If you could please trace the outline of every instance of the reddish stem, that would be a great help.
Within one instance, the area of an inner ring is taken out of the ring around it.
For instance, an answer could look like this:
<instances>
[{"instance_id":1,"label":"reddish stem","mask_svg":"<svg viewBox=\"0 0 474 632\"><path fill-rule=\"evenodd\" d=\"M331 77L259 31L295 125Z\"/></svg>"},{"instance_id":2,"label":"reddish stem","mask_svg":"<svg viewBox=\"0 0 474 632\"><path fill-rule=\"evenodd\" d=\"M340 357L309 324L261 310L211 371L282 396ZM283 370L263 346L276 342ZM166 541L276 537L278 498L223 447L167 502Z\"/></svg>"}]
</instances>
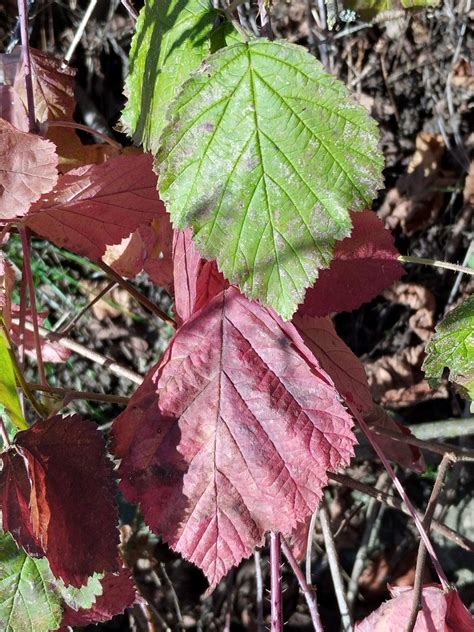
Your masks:
<instances>
[{"instance_id":1,"label":"reddish stem","mask_svg":"<svg viewBox=\"0 0 474 632\"><path fill-rule=\"evenodd\" d=\"M437 573L444 590L448 590L450 586L445 574L438 559L430 540L422 523L401 482L390 464L386 458L382 450L362 416L352 404L346 400L346 404L374 449L392 480L396 489L405 503L413 519L420 534L422 540L431 558L434 567Z\"/></svg>"},{"instance_id":2,"label":"reddish stem","mask_svg":"<svg viewBox=\"0 0 474 632\"><path fill-rule=\"evenodd\" d=\"M22 58L25 76L25 82L27 99L29 126L29 131L32 132L36 130L35 112L34 97L31 66L31 60L29 44L28 23L28 5L27 0L17 0L20 24L20 28L22 48Z\"/></svg>"},{"instance_id":3,"label":"reddish stem","mask_svg":"<svg viewBox=\"0 0 474 632\"><path fill-rule=\"evenodd\" d=\"M281 542L280 533L272 531L270 535L270 555L271 577L271 632L282 632L283 628L282 603L281 559Z\"/></svg>"},{"instance_id":4,"label":"reddish stem","mask_svg":"<svg viewBox=\"0 0 474 632\"><path fill-rule=\"evenodd\" d=\"M304 575L295 558L290 548L283 537L281 537L281 547L285 556L289 563L298 581L301 590L307 603L313 625L315 632L324 632L318 610L315 590L307 584Z\"/></svg>"},{"instance_id":5,"label":"reddish stem","mask_svg":"<svg viewBox=\"0 0 474 632\"><path fill-rule=\"evenodd\" d=\"M28 287L31 311L36 354L39 375L41 384L47 387L47 383L42 354L40 333L39 332L38 316L36 302L36 297L34 283L32 274L31 263L30 242L29 229L24 227L19 227L22 245L24 261L23 271L26 277Z\"/></svg>"}]
</instances>

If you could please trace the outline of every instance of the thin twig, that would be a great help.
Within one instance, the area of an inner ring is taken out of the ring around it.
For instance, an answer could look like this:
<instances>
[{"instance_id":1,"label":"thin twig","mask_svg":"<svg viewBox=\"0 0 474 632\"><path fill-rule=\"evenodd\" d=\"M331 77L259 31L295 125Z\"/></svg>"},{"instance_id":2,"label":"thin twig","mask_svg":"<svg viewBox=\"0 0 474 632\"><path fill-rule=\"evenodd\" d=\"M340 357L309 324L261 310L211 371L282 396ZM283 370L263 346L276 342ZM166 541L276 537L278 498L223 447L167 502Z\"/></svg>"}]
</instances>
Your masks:
<instances>
[{"instance_id":1,"label":"thin twig","mask_svg":"<svg viewBox=\"0 0 474 632\"><path fill-rule=\"evenodd\" d=\"M375 498L371 498L368 505L366 513L366 519L364 531L355 559L347 591L347 600L352 611L358 592L359 578L363 571L369 550L369 543L372 533L380 508ZM388 481L388 475L384 470L375 484L375 489L383 489Z\"/></svg>"},{"instance_id":2,"label":"thin twig","mask_svg":"<svg viewBox=\"0 0 474 632\"><path fill-rule=\"evenodd\" d=\"M329 515L325 499L323 498L319 511L319 515L324 542L330 570L340 614L341 618L342 628L345 632L352 632L353 628L353 622L344 587L339 560L331 529Z\"/></svg>"},{"instance_id":3,"label":"thin twig","mask_svg":"<svg viewBox=\"0 0 474 632\"><path fill-rule=\"evenodd\" d=\"M143 377L127 368L100 354L69 338L57 337L55 333L40 326L39 331L43 337L56 342L63 347L96 363L97 364L106 368L115 375L129 380L134 383L140 385L143 381ZM32 331L32 325L27 322L25 328Z\"/></svg>"},{"instance_id":4,"label":"thin twig","mask_svg":"<svg viewBox=\"0 0 474 632\"><path fill-rule=\"evenodd\" d=\"M271 531L270 536L270 556L271 578L271 632L282 632L283 628L282 599L281 559L281 538L278 532Z\"/></svg>"},{"instance_id":5,"label":"thin twig","mask_svg":"<svg viewBox=\"0 0 474 632\"><path fill-rule=\"evenodd\" d=\"M421 599L422 595L423 581L427 555L427 551L423 541L420 541L417 558L415 578L413 590L413 602L409 620L407 625L406 632L413 632L419 612L422 607ZM446 454L443 458L439 467L436 479L434 483L426 511L422 523L429 535L431 525L440 494L442 490L445 478L450 466L453 462L452 455Z\"/></svg>"},{"instance_id":6,"label":"thin twig","mask_svg":"<svg viewBox=\"0 0 474 632\"><path fill-rule=\"evenodd\" d=\"M178 599L174 586L169 577L165 565L161 561L159 567L164 579L166 585L170 593L178 624L181 629L184 629L184 623Z\"/></svg>"},{"instance_id":7,"label":"thin twig","mask_svg":"<svg viewBox=\"0 0 474 632\"><path fill-rule=\"evenodd\" d=\"M296 577L307 604L315 632L324 632L321 622L317 604L316 594L314 588L308 585L303 574L290 548L284 538L281 536L281 548L293 571Z\"/></svg>"},{"instance_id":8,"label":"thin twig","mask_svg":"<svg viewBox=\"0 0 474 632\"><path fill-rule=\"evenodd\" d=\"M420 448L443 456L447 453L455 455L457 461L474 461L474 450L470 450L465 448L460 448L456 446L420 439L412 435L408 435L394 432L388 429L383 428L379 426L374 426L370 425L369 428L375 434L389 437L395 441L415 446Z\"/></svg>"},{"instance_id":9,"label":"thin twig","mask_svg":"<svg viewBox=\"0 0 474 632\"><path fill-rule=\"evenodd\" d=\"M73 400L84 400L110 403L114 403L122 405L127 405L130 398L116 395L87 391L81 391L71 390L66 388L56 387L36 383L28 382L28 386L31 390L60 395L65 399L64 405Z\"/></svg>"},{"instance_id":10,"label":"thin twig","mask_svg":"<svg viewBox=\"0 0 474 632\"><path fill-rule=\"evenodd\" d=\"M56 330L55 333L56 335L65 336L69 334L75 325L86 312L116 286L116 281L111 281L90 301L76 314L64 328Z\"/></svg>"},{"instance_id":11,"label":"thin twig","mask_svg":"<svg viewBox=\"0 0 474 632\"><path fill-rule=\"evenodd\" d=\"M99 267L116 281L120 285L126 289L130 295L149 311L176 329L177 325L176 321L169 316L153 303L136 288L108 265L101 261L98 263Z\"/></svg>"},{"instance_id":12,"label":"thin twig","mask_svg":"<svg viewBox=\"0 0 474 632\"><path fill-rule=\"evenodd\" d=\"M346 405L349 409L372 446L393 481L394 485L410 512L423 541L428 551L443 588L448 589L449 583L443 570L429 538L415 509L402 484L391 465L385 456L383 451L362 416L352 403L346 400Z\"/></svg>"},{"instance_id":13,"label":"thin twig","mask_svg":"<svg viewBox=\"0 0 474 632\"><path fill-rule=\"evenodd\" d=\"M328 479L333 482L343 486L349 487L377 500L377 502L382 503L393 509L397 510L408 516L413 516L405 504L396 497L376 489L366 484L345 475L333 473L328 473ZM438 521L433 520L432 525L433 530L445 538L451 541L461 548L467 551L474 552L474 542ZM417 511L418 518L422 521L423 515Z\"/></svg>"},{"instance_id":14,"label":"thin twig","mask_svg":"<svg viewBox=\"0 0 474 632\"><path fill-rule=\"evenodd\" d=\"M138 19L138 14L137 12L129 0L121 0L121 2L124 7L127 11L131 18L135 21Z\"/></svg>"},{"instance_id":15,"label":"thin twig","mask_svg":"<svg viewBox=\"0 0 474 632\"><path fill-rule=\"evenodd\" d=\"M420 440L429 441L436 438L443 439L452 439L472 435L474 434L474 417L468 417L466 418L453 418L431 422L426 422L419 424L409 426L412 433Z\"/></svg>"},{"instance_id":16,"label":"thin twig","mask_svg":"<svg viewBox=\"0 0 474 632\"><path fill-rule=\"evenodd\" d=\"M89 4L85 12L76 32L72 41L65 55L62 63L62 67L65 68L69 63L80 40L81 39L87 24L97 4L97 0L90 0Z\"/></svg>"},{"instance_id":17,"label":"thin twig","mask_svg":"<svg viewBox=\"0 0 474 632\"><path fill-rule=\"evenodd\" d=\"M306 581L311 587L312 583L312 576L311 572L312 560L312 553L313 537L316 521L317 515L317 511L314 511L311 517L307 539L306 558L305 567L306 577Z\"/></svg>"},{"instance_id":18,"label":"thin twig","mask_svg":"<svg viewBox=\"0 0 474 632\"><path fill-rule=\"evenodd\" d=\"M29 44L28 21L28 4L27 0L17 0L19 17L22 49L22 60L24 69L27 100L28 117L29 123L29 131L34 132L36 128L36 123L34 97L30 51Z\"/></svg>"},{"instance_id":19,"label":"thin twig","mask_svg":"<svg viewBox=\"0 0 474 632\"><path fill-rule=\"evenodd\" d=\"M57 120L55 121L48 121L46 125L48 129L49 128L54 127L65 128L78 129L86 132L97 137L113 147L119 151L123 150L123 146L118 142L111 138L105 134L89 126L80 123L65 121Z\"/></svg>"},{"instance_id":20,"label":"thin twig","mask_svg":"<svg viewBox=\"0 0 474 632\"><path fill-rule=\"evenodd\" d=\"M38 315L37 310L35 289L31 265L30 238L29 229L24 227L20 226L19 231L21 239L23 254L23 273L26 277L28 287L34 338L37 363L40 381L43 385L47 385L47 381L42 354L41 343L39 332Z\"/></svg>"},{"instance_id":21,"label":"thin twig","mask_svg":"<svg viewBox=\"0 0 474 632\"><path fill-rule=\"evenodd\" d=\"M257 617L257 632L265 632L263 605L263 580L261 562L261 556L260 552L257 548L254 552L255 578L256 582L256 595Z\"/></svg>"},{"instance_id":22,"label":"thin twig","mask_svg":"<svg viewBox=\"0 0 474 632\"><path fill-rule=\"evenodd\" d=\"M404 256L402 255L397 258L404 263L411 263L425 265L450 270L457 272L461 272L465 274L474 275L474 268L464 266L447 262L425 258L413 256Z\"/></svg>"}]
</instances>

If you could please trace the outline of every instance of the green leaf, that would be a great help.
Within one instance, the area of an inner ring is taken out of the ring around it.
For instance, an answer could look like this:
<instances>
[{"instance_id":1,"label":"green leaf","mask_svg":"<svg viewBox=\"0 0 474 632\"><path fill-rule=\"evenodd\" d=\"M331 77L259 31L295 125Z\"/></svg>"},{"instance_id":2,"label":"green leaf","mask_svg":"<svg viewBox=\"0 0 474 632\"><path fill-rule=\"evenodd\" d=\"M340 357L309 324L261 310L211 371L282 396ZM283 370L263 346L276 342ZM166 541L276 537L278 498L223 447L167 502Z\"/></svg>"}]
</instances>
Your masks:
<instances>
[{"instance_id":1,"label":"green leaf","mask_svg":"<svg viewBox=\"0 0 474 632\"><path fill-rule=\"evenodd\" d=\"M191 71L197 68L210 51L210 36L213 24L218 14L212 7L210 0L146 0L145 6L141 9L132 43L130 55L130 73L126 83L125 91L128 96L128 101L122 113L122 123L136 143L142 143L146 151L151 150L154 154L158 148L159 137L165 124L167 107L181 85L188 77Z\"/></svg>"},{"instance_id":2,"label":"green leaf","mask_svg":"<svg viewBox=\"0 0 474 632\"><path fill-rule=\"evenodd\" d=\"M343 4L345 8L351 9L355 11L362 17L367 20L371 20L380 13L404 9L415 9L427 7L435 7L440 4L440 0L344 0Z\"/></svg>"},{"instance_id":3,"label":"green leaf","mask_svg":"<svg viewBox=\"0 0 474 632\"><path fill-rule=\"evenodd\" d=\"M2 329L0 327L0 403L5 409L12 422L21 430L27 429L28 425L23 416L17 391L13 362L11 356L11 351L9 343Z\"/></svg>"},{"instance_id":4,"label":"green leaf","mask_svg":"<svg viewBox=\"0 0 474 632\"><path fill-rule=\"evenodd\" d=\"M450 370L449 380L458 384L462 392L470 399L474 399L474 294L450 312L436 328L436 333L426 348L427 356L422 367L427 377L434 383L441 377L445 367Z\"/></svg>"},{"instance_id":5,"label":"green leaf","mask_svg":"<svg viewBox=\"0 0 474 632\"><path fill-rule=\"evenodd\" d=\"M87 584L80 588L66 587L62 581L55 578L52 573L47 558L30 558L23 549L17 547L11 535L5 532L0 532L0 629L4 632L46 632L59 628L62 618L63 606L67 605L75 609L92 607L98 595L102 594L101 575L97 574L90 578Z\"/></svg>"},{"instance_id":6,"label":"green leaf","mask_svg":"<svg viewBox=\"0 0 474 632\"><path fill-rule=\"evenodd\" d=\"M350 235L351 225L348 209L360 209L371 202L381 184L382 157L377 147L377 126L364 109L351 100L343 84L325 72L321 64L303 48L286 42L259 39L230 46L209 57L187 82L169 110L170 122L163 134L157 161L160 194L166 203L176 228L193 227L195 243L205 257L216 258L220 269L230 281L239 285L245 294L275 308L284 318L289 319L304 297L305 289L314 283L319 268L329 266L335 240Z\"/></svg>"},{"instance_id":7,"label":"green leaf","mask_svg":"<svg viewBox=\"0 0 474 632\"><path fill-rule=\"evenodd\" d=\"M55 581L46 559L37 559L30 557L21 549L17 548L11 536L4 532L0 537L0 629L4 632L44 632L57 629L61 623L62 611L60 596L50 588Z\"/></svg>"}]
</instances>

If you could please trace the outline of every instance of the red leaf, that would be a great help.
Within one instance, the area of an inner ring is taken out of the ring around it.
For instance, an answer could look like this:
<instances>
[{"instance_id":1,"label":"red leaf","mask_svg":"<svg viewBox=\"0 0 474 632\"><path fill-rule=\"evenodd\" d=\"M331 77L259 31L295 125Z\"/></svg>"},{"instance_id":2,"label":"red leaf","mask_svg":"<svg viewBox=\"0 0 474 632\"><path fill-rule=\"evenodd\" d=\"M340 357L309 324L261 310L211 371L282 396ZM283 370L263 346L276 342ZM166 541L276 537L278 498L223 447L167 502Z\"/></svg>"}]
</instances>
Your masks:
<instances>
[{"instance_id":1,"label":"red leaf","mask_svg":"<svg viewBox=\"0 0 474 632\"><path fill-rule=\"evenodd\" d=\"M12 447L0 456L3 466L0 475L0 500L3 516L3 528L11 532L18 544L34 555L47 555L53 573L74 586L81 586L92 573L118 570L118 548L119 540L111 465L106 456L104 439L93 423L74 415L66 418L58 416L37 422L30 429L17 433Z\"/></svg>"},{"instance_id":2,"label":"red leaf","mask_svg":"<svg viewBox=\"0 0 474 632\"><path fill-rule=\"evenodd\" d=\"M182 322L186 321L192 314L202 308L215 296L229 285L218 269L215 261L207 261L201 257L192 240L192 234L191 229L184 231L174 231L173 253L174 277L175 311Z\"/></svg>"},{"instance_id":3,"label":"red leaf","mask_svg":"<svg viewBox=\"0 0 474 632\"><path fill-rule=\"evenodd\" d=\"M137 598L136 590L131 573L128 569L122 568L118 574L107 573L101 581L103 591L101 595L97 597L95 602L90 609L81 609L75 610L69 606L65 607L63 619L61 625L61 630L69 626L84 626L109 620L114 616L121 613L126 609L130 607L136 602Z\"/></svg>"},{"instance_id":4,"label":"red leaf","mask_svg":"<svg viewBox=\"0 0 474 632\"><path fill-rule=\"evenodd\" d=\"M287 333L292 325L280 321L260 305L250 302L234 288L228 288L215 297L178 330L159 366L151 371L123 414L114 423L115 453L122 461L119 472L123 491L130 500L141 503L146 520L175 549L202 568L213 588L229 569L251 553L254 547L263 543L265 532L272 529L287 535L317 507L327 480L327 471L347 464L353 452L352 420L338 400L337 392L323 372L315 373Z\"/></svg>"},{"instance_id":5,"label":"red leaf","mask_svg":"<svg viewBox=\"0 0 474 632\"><path fill-rule=\"evenodd\" d=\"M81 167L59 177L58 184L49 194L42 197L32 208L26 220L26 224L37 233L53 242L60 247L64 247L95 260L100 259L106 250L107 245L118 243L141 225L163 216L165 210L156 190L156 176L152 170L152 159L150 155L138 154L112 158L103 164Z\"/></svg>"},{"instance_id":6,"label":"red leaf","mask_svg":"<svg viewBox=\"0 0 474 632\"><path fill-rule=\"evenodd\" d=\"M418 472L422 472L427 468L421 451L415 446L394 440L390 437L379 434L377 434L376 439L388 459L394 461L403 467L409 468ZM407 436L412 435L410 429L395 420L380 406L374 404L372 410L364 416L366 423L393 432Z\"/></svg>"},{"instance_id":7,"label":"red leaf","mask_svg":"<svg viewBox=\"0 0 474 632\"><path fill-rule=\"evenodd\" d=\"M338 391L349 401L355 404L360 411L365 412L371 410L373 403L363 365L351 350L338 335L330 318L314 318L297 314L293 319L293 323L301 334L305 343L315 356L324 370L330 375Z\"/></svg>"},{"instance_id":8,"label":"red leaf","mask_svg":"<svg viewBox=\"0 0 474 632\"><path fill-rule=\"evenodd\" d=\"M49 119L65 119L72 120L75 107L74 93L75 79L75 70L68 67L62 69L60 60L49 54L30 47L31 65L35 110L35 117L38 122L42 123ZM24 69L23 67L21 47L17 46L11 54L0 54L0 74L5 84L11 86L23 104L27 112L27 99Z\"/></svg>"},{"instance_id":9,"label":"red leaf","mask_svg":"<svg viewBox=\"0 0 474 632\"><path fill-rule=\"evenodd\" d=\"M48 192L55 186L58 178L57 168L58 160L54 144L35 135L26 133L18 130L5 120L0 119L0 220L10 219L24 215L28 212L31 204L40 198L41 194Z\"/></svg>"},{"instance_id":10,"label":"red leaf","mask_svg":"<svg viewBox=\"0 0 474 632\"><path fill-rule=\"evenodd\" d=\"M29 132L29 122L27 112L23 103L20 98L11 86L5 85L0 85L0 117L8 122L18 129L25 132Z\"/></svg>"},{"instance_id":11,"label":"red leaf","mask_svg":"<svg viewBox=\"0 0 474 632\"><path fill-rule=\"evenodd\" d=\"M419 612L413 632L471 632L474 628L474 618L463 604L456 591L444 592L440 586L433 584L423 586L422 597L422 610ZM392 599L382 604L379 608L357 624L355 628L356 632L399 632L406 629L410 616L413 599L413 589L409 587L391 589Z\"/></svg>"},{"instance_id":12,"label":"red leaf","mask_svg":"<svg viewBox=\"0 0 474 632\"><path fill-rule=\"evenodd\" d=\"M349 311L356 309L362 304L372 299L404 274L404 269L397 259L399 254L394 245L392 236L374 212L368 210L351 214L353 225L351 236L336 243L333 260L329 269L321 271L315 285L307 291L305 300L298 313L313 316L324 316L332 312Z\"/></svg>"}]
</instances>

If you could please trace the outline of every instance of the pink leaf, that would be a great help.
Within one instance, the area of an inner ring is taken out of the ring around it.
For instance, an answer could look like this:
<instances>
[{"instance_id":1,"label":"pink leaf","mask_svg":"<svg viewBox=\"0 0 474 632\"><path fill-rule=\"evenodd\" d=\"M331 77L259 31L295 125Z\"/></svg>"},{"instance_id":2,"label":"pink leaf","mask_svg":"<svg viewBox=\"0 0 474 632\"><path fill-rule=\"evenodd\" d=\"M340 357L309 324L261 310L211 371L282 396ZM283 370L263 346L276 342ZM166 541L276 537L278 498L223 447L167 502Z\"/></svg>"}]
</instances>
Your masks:
<instances>
[{"instance_id":1,"label":"pink leaf","mask_svg":"<svg viewBox=\"0 0 474 632\"><path fill-rule=\"evenodd\" d=\"M133 397L127 409L114 423L115 454L122 459L119 474L123 491L131 501L140 502L147 522L174 548L203 569L213 588L230 569L262 543L267 530L281 531L286 536L317 507L327 480L327 471L347 464L353 452L352 419L338 400L338 394L323 371L315 372L287 333L292 326L279 320L258 304L250 302L234 288L228 288L217 295L178 330L159 366L151 371Z\"/></svg>"},{"instance_id":2,"label":"pink leaf","mask_svg":"<svg viewBox=\"0 0 474 632\"><path fill-rule=\"evenodd\" d=\"M423 586L422 597L422 609L418 614L413 632L471 632L474 628L474 618L469 612L460 599L457 591L444 592L440 586L433 584ZM392 599L382 604L379 608L357 624L355 628L356 632L400 632L406 629L410 616L413 599L413 588L405 587L392 590Z\"/></svg>"},{"instance_id":3,"label":"pink leaf","mask_svg":"<svg viewBox=\"0 0 474 632\"><path fill-rule=\"evenodd\" d=\"M63 118L62 119L72 120L75 107L74 91L75 83L75 70L68 67L62 69L60 60L49 54L30 47L32 77L35 108L35 117L38 122L42 123L48 120ZM0 74L3 78L3 83L12 87L17 96L23 104L26 112L27 106L27 97L21 47L17 46L11 54L0 54Z\"/></svg>"},{"instance_id":4,"label":"pink leaf","mask_svg":"<svg viewBox=\"0 0 474 632\"><path fill-rule=\"evenodd\" d=\"M404 270L398 259L399 254L394 245L392 236L374 212L368 210L360 212L352 212L353 230L351 236L336 243L333 260L329 269L322 270L314 286L307 291L305 300L298 313L313 316L324 316L332 312L349 311L356 309L362 304L372 299L404 274Z\"/></svg>"},{"instance_id":5,"label":"pink leaf","mask_svg":"<svg viewBox=\"0 0 474 632\"><path fill-rule=\"evenodd\" d=\"M11 219L25 215L28 211L32 203L39 199L41 195L51 190L55 185L58 179L57 167L58 159L54 144L35 135L20 131L4 120L0 118L0 220Z\"/></svg>"},{"instance_id":6,"label":"pink leaf","mask_svg":"<svg viewBox=\"0 0 474 632\"><path fill-rule=\"evenodd\" d=\"M112 158L103 164L81 167L59 177L58 184L49 194L42 197L32 208L26 220L27 227L59 246L96 260L102 257L108 245L117 244L142 224L151 222L153 219L162 217L165 211L156 191L156 176L152 170L152 159L150 155L138 154Z\"/></svg>"},{"instance_id":7,"label":"pink leaf","mask_svg":"<svg viewBox=\"0 0 474 632\"><path fill-rule=\"evenodd\" d=\"M0 85L0 117L11 124L16 128L24 132L29 132L29 122L27 112L23 103L18 95L10 85Z\"/></svg>"},{"instance_id":8,"label":"pink leaf","mask_svg":"<svg viewBox=\"0 0 474 632\"><path fill-rule=\"evenodd\" d=\"M293 319L293 323L301 334L305 343L315 356L324 370L329 374L339 392L347 399L356 405L360 411L365 412L371 410L373 403L363 365L351 350L337 334L330 318L314 318L297 314Z\"/></svg>"},{"instance_id":9,"label":"pink leaf","mask_svg":"<svg viewBox=\"0 0 474 632\"><path fill-rule=\"evenodd\" d=\"M33 555L47 556L53 573L69 584L80 587L92 573L118 570L118 549L119 539L111 464L106 457L104 439L93 423L74 416L63 418L58 416L37 422L30 429L17 433L12 448L0 455L3 467L0 473L0 504L3 516L3 528L11 532L17 543Z\"/></svg>"},{"instance_id":10,"label":"pink leaf","mask_svg":"<svg viewBox=\"0 0 474 632\"><path fill-rule=\"evenodd\" d=\"M101 581L103 590L102 594L97 597L95 602L90 609L82 609L74 610L71 606L66 606L61 626L61 630L65 629L69 626L84 626L109 620L114 616L121 613L126 609L132 606L137 601L137 594L131 573L128 569L122 568L118 574L107 573Z\"/></svg>"}]
</instances>

